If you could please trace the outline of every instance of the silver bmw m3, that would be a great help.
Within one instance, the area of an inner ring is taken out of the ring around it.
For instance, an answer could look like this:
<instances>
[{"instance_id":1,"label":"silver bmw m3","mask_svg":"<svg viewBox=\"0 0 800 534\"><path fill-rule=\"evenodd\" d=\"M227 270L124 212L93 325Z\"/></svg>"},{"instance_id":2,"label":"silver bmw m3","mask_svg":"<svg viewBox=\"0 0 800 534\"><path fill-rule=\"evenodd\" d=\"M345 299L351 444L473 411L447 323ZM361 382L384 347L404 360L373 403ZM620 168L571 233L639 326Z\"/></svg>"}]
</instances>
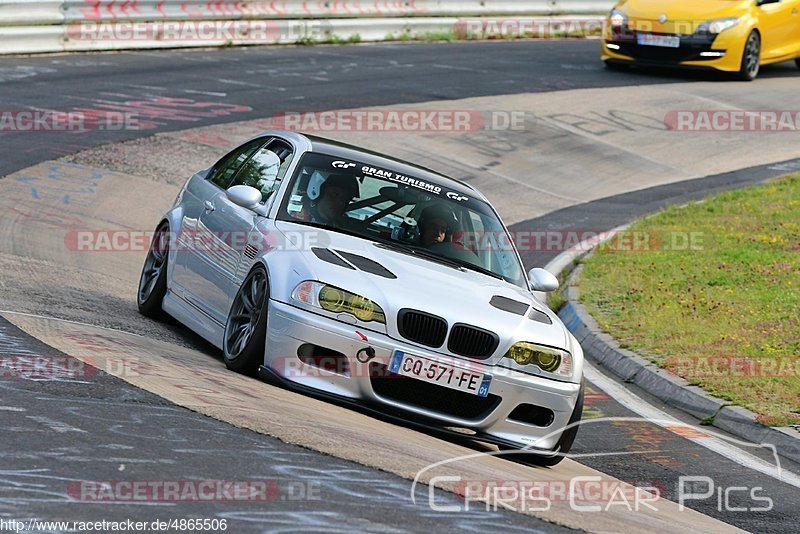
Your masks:
<instances>
[{"instance_id":1,"label":"silver bmw m3","mask_svg":"<svg viewBox=\"0 0 800 534\"><path fill-rule=\"evenodd\" d=\"M139 311L152 318L168 314L222 350L228 369L259 376L305 392L390 417L514 449L525 449L530 460L543 466L558 463L569 450L576 435L583 404L583 351L556 315L532 292L556 290L559 282L543 268L526 273L507 230L486 198L473 187L424 168L356 147L295 132L268 131L233 150L213 166L191 176L157 227L142 273L138 294Z\"/></svg>"}]
</instances>

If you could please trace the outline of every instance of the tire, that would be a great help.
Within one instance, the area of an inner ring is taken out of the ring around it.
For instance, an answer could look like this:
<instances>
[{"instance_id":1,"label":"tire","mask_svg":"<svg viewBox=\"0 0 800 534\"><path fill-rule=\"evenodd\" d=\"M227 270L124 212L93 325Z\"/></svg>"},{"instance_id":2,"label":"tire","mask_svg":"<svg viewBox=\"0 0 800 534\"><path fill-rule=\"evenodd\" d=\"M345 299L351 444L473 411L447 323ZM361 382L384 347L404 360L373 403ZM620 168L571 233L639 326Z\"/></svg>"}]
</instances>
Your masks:
<instances>
[{"instance_id":1,"label":"tire","mask_svg":"<svg viewBox=\"0 0 800 534\"><path fill-rule=\"evenodd\" d=\"M748 37L743 51L740 69L737 76L741 81L752 81L757 77L760 70L760 64L761 42L760 36L758 32L753 30Z\"/></svg>"},{"instance_id":2,"label":"tire","mask_svg":"<svg viewBox=\"0 0 800 534\"><path fill-rule=\"evenodd\" d=\"M800 58L796 59L795 58L795 62L798 68L800 68Z\"/></svg>"},{"instance_id":3,"label":"tire","mask_svg":"<svg viewBox=\"0 0 800 534\"><path fill-rule=\"evenodd\" d=\"M165 315L162 308L163 299L167 290L167 270L169 258L170 238L169 224L165 222L157 227L144 264L140 278L137 296L138 311L145 316L156 319L162 319Z\"/></svg>"},{"instance_id":4,"label":"tire","mask_svg":"<svg viewBox=\"0 0 800 534\"><path fill-rule=\"evenodd\" d=\"M225 328L223 343L223 354L226 367L233 371L252 376L256 376L259 366L263 361L265 348L269 293L269 282L266 270L262 265L257 265L248 275L234 298Z\"/></svg>"},{"instance_id":5,"label":"tire","mask_svg":"<svg viewBox=\"0 0 800 534\"><path fill-rule=\"evenodd\" d=\"M514 456L530 464L542 467L551 467L560 463L571 449L573 445L580 426L577 423L581 420L584 403L584 386L582 383L578 396L575 407L567 425L568 428L563 433L555 449L559 453L555 456L551 457L546 457L534 454L527 454L521 453ZM514 450L506 447L499 447L503 450Z\"/></svg>"}]
</instances>

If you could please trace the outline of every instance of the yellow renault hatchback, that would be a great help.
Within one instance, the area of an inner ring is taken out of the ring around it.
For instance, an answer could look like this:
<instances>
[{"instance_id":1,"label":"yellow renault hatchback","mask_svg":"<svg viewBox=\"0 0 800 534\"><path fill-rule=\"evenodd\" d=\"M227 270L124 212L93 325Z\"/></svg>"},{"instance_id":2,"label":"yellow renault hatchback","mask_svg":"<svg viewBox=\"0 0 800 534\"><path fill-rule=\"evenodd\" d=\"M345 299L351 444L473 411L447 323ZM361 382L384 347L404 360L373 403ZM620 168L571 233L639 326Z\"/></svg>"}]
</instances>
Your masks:
<instances>
[{"instance_id":1,"label":"yellow renault hatchback","mask_svg":"<svg viewBox=\"0 0 800 534\"><path fill-rule=\"evenodd\" d=\"M664 66L703 67L734 73L742 80L753 80L758 74L761 65L795 59L800 68L800 0L625 0L617 3L608 18L602 42L602 59L610 69L632 64Z\"/></svg>"}]
</instances>

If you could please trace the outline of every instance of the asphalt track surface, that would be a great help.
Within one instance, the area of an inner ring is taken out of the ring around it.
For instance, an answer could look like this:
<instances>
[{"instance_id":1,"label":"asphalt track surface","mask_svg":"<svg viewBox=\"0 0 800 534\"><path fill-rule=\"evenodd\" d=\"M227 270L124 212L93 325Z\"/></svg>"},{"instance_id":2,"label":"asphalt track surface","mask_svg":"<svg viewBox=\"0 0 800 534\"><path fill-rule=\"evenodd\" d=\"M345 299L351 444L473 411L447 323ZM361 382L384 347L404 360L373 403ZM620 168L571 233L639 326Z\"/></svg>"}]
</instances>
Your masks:
<instances>
[{"instance_id":1,"label":"asphalt track surface","mask_svg":"<svg viewBox=\"0 0 800 534\"><path fill-rule=\"evenodd\" d=\"M288 529L428 530L445 527L469 530L555 530L553 525L514 513L435 514L423 504L410 504L407 480L299 448L189 412L102 373L90 382L0 380L0 416L5 421L4 454L0 464L0 517L22 519L19 514L53 519L118 518L220 517L236 521L237 531ZM596 42L543 42L373 45L348 47L274 48L151 52L0 59L0 110L108 108L150 98L155 93L253 108L224 114L160 119L150 129L81 132L0 133L0 175L86 148L172 130L272 115L283 111L347 108L493 95L656 84L719 79L711 74L634 72L623 75L606 71L596 59ZM797 489L734 463L660 428L624 425L612 429L587 424L581 431L573 453L580 455L579 461L623 480L663 486L666 496L674 500L678 475L711 476L719 487L760 486L776 505L767 513L721 511L715 498L689 505L697 510L750 531L796 531L796 512L800 507ZM270 506L262 503L192 503L191 508L164 503L145 506L75 504L55 490L80 479L113 480L132 468L139 480L216 479L235 480L274 479L284 491ZM665 205L700 198L714 191L756 183L781 173L762 167L634 192L565 209L514 225L518 229L612 228ZM0 324L0 352L7 354L54 354L52 349L44 347L7 323ZM609 417L634 415L598 390L592 393L587 409ZM285 494L291 483L319 486L320 500L308 500ZM794 66L779 65L765 70L763 77L797 76ZM555 253L541 253L524 258L527 265L542 265ZM734 497L731 504L747 507L759 504ZM81 430L91 423L90 440ZM441 503L455 498L440 494Z\"/></svg>"},{"instance_id":2,"label":"asphalt track surface","mask_svg":"<svg viewBox=\"0 0 800 534\"><path fill-rule=\"evenodd\" d=\"M279 112L336 109L519 93L673 83L690 80L725 80L710 73L628 73L623 76L606 70L596 60L597 42L549 41L436 44L384 44L342 47L251 48L204 51L164 51L0 59L0 96L4 110L50 109L64 111L144 99L160 92L205 102L216 101L248 106L253 110L224 116L186 120L166 120L150 131L94 131L81 134L50 132L45 135L0 133L3 150L0 173L4 175L35 163L96 145L130 139L158 131L168 131L207 124L270 116ZM761 77L797 75L794 66L784 64L766 68ZM227 93L223 99L213 93Z\"/></svg>"}]
</instances>

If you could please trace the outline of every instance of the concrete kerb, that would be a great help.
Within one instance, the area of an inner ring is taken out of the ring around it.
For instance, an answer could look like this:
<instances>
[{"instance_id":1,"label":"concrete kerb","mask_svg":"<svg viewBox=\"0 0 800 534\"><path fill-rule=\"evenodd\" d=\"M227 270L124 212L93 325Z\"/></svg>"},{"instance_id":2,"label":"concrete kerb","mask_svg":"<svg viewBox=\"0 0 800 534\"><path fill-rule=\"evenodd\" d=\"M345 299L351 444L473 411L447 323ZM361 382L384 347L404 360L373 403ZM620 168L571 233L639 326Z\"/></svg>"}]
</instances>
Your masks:
<instances>
[{"instance_id":1,"label":"concrete kerb","mask_svg":"<svg viewBox=\"0 0 800 534\"><path fill-rule=\"evenodd\" d=\"M610 371L624 382L635 384L665 403L696 418L703 424L710 424L735 436L757 444L773 444L780 455L793 461L800 462L800 429L790 427L784 428L769 427L758 422L757 414L739 406L729 405L722 400L711 396L701 388L692 385L682 378L659 367L636 353L620 347L618 342L602 330L594 319L579 301L578 283L583 267L577 264L583 257L616 233L628 227L624 226L612 230L606 238L595 243L583 243L572 250L563 252L544 267L558 277L570 272L565 295L566 303L558 313L563 322L581 344L585 354L589 359Z\"/></svg>"},{"instance_id":2,"label":"concrete kerb","mask_svg":"<svg viewBox=\"0 0 800 534\"><path fill-rule=\"evenodd\" d=\"M140 39L128 37L110 38L106 35L131 35L132 29L122 30L113 28L131 28L130 21L123 20L115 23L103 23L102 32L92 25L82 29L79 24L18 25L0 25L0 54L20 54L190 48L310 44L372 42L437 39L474 41L487 39L459 36L456 30L462 19L457 17L404 17L372 18L343 18L243 20L242 24L253 25L252 35L242 31L229 38L224 30L226 20L213 20L203 21L220 31L202 30L211 36L201 38L198 30L189 31L190 23L172 28L187 28L187 35L197 35L193 38L167 38L161 35L157 22L142 22L137 30L154 36ZM565 39L573 37L558 34L556 30L536 38L551 39ZM562 20L561 16L541 17L556 24ZM596 20L598 16L576 16L571 19ZM597 39L597 35L587 35L582 38ZM260 32L264 34L263 39L253 38ZM490 19L475 18L478 22Z\"/></svg>"}]
</instances>

